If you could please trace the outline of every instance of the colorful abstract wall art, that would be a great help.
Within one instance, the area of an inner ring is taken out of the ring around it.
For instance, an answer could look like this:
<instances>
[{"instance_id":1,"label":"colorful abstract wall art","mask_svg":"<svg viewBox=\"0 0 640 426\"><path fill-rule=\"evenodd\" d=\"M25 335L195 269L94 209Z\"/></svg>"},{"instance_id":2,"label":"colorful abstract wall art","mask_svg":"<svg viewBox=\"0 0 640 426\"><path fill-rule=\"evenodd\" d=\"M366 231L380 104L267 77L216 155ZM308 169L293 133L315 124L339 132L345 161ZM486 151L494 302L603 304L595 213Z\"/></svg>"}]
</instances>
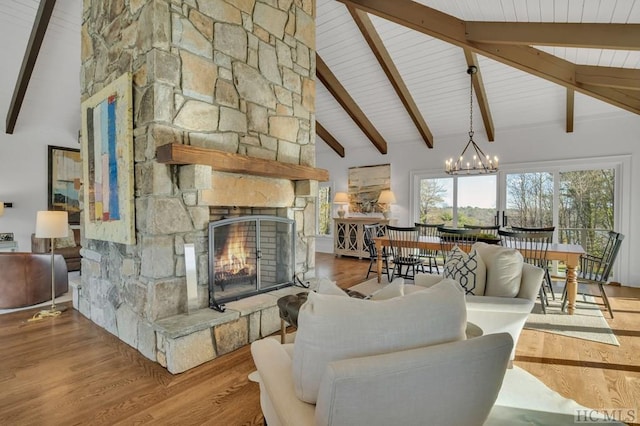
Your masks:
<instances>
[{"instance_id":1,"label":"colorful abstract wall art","mask_svg":"<svg viewBox=\"0 0 640 426\"><path fill-rule=\"evenodd\" d=\"M129 244L135 244L134 189L134 168L132 126L132 87L131 74L127 73L82 103L82 139L84 206L84 225L86 238Z\"/></svg>"}]
</instances>

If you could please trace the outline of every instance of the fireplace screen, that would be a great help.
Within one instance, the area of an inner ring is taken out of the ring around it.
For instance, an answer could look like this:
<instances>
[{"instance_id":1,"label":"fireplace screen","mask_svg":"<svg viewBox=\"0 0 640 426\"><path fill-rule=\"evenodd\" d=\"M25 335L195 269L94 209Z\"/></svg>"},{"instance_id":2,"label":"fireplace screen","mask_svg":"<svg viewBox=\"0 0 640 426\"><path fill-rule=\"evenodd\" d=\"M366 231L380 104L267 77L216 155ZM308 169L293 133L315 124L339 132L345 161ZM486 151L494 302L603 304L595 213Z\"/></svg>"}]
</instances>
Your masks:
<instances>
[{"instance_id":1,"label":"fireplace screen","mask_svg":"<svg viewBox=\"0 0 640 426\"><path fill-rule=\"evenodd\" d=\"M295 224L293 220L272 216L253 215L210 222L209 227L209 297L210 307L221 310L221 304L226 302L292 285L295 271Z\"/></svg>"}]
</instances>

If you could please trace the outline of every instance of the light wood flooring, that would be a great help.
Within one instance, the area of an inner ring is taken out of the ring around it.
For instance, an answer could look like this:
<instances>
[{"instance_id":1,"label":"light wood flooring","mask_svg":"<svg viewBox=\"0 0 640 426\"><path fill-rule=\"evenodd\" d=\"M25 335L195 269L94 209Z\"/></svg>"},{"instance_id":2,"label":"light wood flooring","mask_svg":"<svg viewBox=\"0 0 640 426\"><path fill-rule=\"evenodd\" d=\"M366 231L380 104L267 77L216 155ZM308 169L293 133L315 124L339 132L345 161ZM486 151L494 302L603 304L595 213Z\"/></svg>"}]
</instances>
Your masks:
<instances>
[{"instance_id":1,"label":"light wood flooring","mask_svg":"<svg viewBox=\"0 0 640 426\"><path fill-rule=\"evenodd\" d=\"M247 346L175 377L71 308L58 318L32 323L26 321L36 310L0 315L0 425L145 425L245 425L262 424L258 385L247 380L247 375L255 369ZM519 342L515 364L531 372L560 393L590 407L599 408L634 408L637 415L640 404L640 289L613 287L608 289L616 318L609 321L622 346L617 347L540 332L524 330ZM318 254L316 265L318 275L335 279L344 288L363 281L369 261Z\"/></svg>"}]
</instances>

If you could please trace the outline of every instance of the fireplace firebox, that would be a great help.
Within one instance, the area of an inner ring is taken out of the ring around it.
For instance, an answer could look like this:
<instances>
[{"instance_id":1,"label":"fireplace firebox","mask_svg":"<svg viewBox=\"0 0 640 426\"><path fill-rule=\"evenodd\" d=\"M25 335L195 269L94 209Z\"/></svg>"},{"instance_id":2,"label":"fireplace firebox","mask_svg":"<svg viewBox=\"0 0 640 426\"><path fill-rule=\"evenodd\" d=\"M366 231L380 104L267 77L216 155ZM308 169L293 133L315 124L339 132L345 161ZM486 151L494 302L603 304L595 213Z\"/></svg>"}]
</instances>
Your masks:
<instances>
[{"instance_id":1,"label":"fireplace firebox","mask_svg":"<svg viewBox=\"0 0 640 426\"><path fill-rule=\"evenodd\" d=\"M224 312L224 303L257 294L293 285L295 272L295 224L293 220L276 216L258 215L250 215L209 222L209 306L214 309Z\"/></svg>"}]
</instances>

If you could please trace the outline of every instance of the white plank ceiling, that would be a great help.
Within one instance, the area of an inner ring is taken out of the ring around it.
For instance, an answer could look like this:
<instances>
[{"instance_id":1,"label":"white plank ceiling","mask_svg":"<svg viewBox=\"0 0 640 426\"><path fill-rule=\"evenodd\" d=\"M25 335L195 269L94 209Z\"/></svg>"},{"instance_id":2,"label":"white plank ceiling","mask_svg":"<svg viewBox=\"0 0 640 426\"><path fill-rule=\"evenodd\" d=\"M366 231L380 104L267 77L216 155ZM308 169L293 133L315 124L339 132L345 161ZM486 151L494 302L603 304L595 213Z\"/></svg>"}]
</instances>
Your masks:
<instances>
[{"instance_id":1,"label":"white plank ceiling","mask_svg":"<svg viewBox=\"0 0 640 426\"><path fill-rule=\"evenodd\" d=\"M440 137L467 133L469 125L469 80L463 49L373 15L368 14L433 135L436 146ZM317 51L356 102L362 108L389 145L420 141L420 136L344 4L333 0L317 0ZM466 21L586 23L640 23L640 0L417 0L422 4ZM565 127L566 89L559 85L479 55L479 64L498 141L501 130L557 122L560 129ZM363 147L375 148L337 103L327 106L333 102L328 91L320 86L317 96L317 120L344 146L348 157L350 148ZM640 69L640 51L634 51L532 46L576 64ZM632 113L585 95L575 93L575 115L576 127L582 119L610 114L628 115ZM487 141L478 105L474 98L474 128L476 141ZM318 142L317 151L331 150L326 144Z\"/></svg>"},{"instance_id":2,"label":"white plank ceiling","mask_svg":"<svg viewBox=\"0 0 640 426\"><path fill-rule=\"evenodd\" d=\"M434 136L434 144L445 135L467 134L469 121L469 79L462 49L372 15L368 15L376 28ZM333 0L317 0L317 51L390 146L422 140L419 134L343 3ZM45 122L68 126L70 134L76 134L79 127L79 101L80 33L82 0L58 0L15 128ZM467 21L485 21L599 23L640 23L640 0L418 0L422 4ZM557 122L564 127L566 90L558 85L479 55L479 63L498 141L502 129ZM39 2L35 0L2 0L0 12L0 115L5 120ZM347 154L355 147L376 150L371 143L318 80L316 115L318 121L345 146ZM536 47L544 51L577 64L640 69L640 51L632 51L551 47ZM595 116L633 114L576 92L575 105L576 127L581 121ZM474 99L474 125L477 141L486 140L479 109ZM318 151L331 150L322 141L317 142Z\"/></svg>"}]
</instances>

